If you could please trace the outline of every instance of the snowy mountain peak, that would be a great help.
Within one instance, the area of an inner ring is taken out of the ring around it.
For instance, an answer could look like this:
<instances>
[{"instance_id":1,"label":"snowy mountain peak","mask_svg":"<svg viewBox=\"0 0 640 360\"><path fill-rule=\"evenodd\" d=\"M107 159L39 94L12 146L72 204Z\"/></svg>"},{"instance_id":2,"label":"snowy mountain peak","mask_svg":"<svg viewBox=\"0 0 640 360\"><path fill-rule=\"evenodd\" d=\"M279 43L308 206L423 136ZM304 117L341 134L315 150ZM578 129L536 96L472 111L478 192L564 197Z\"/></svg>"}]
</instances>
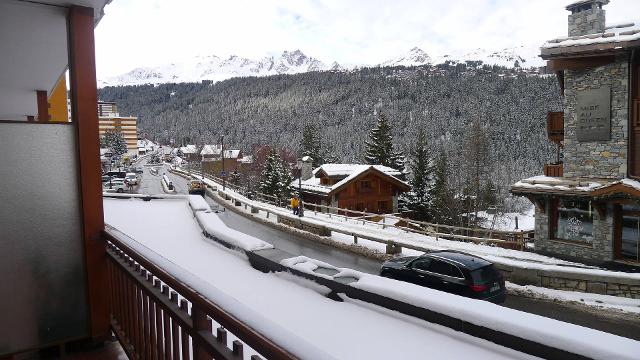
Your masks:
<instances>
[{"instance_id":1,"label":"snowy mountain peak","mask_svg":"<svg viewBox=\"0 0 640 360\"><path fill-rule=\"evenodd\" d=\"M380 66L416 66L428 64L432 62L431 58L426 52L421 49L417 47L414 47L406 53L400 56L386 61L380 64Z\"/></svg>"}]
</instances>

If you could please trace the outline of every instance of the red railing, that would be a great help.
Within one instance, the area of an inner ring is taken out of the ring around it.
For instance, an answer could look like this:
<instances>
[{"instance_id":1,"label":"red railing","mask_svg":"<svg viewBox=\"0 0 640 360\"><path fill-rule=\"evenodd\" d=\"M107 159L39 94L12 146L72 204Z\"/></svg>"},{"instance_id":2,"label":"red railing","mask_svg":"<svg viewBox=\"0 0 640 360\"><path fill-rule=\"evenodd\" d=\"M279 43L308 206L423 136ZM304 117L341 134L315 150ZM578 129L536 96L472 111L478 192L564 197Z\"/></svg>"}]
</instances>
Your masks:
<instances>
[{"instance_id":1,"label":"red railing","mask_svg":"<svg viewBox=\"0 0 640 360\"><path fill-rule=\"evenodd\" d=\"M109 282L111 309L110 307L112 329L130 359L243 359L244 343L261 355L269 359L296 359L293 355L227 312L133 250L105 231L104 235L109 242L107 250L107 267ZM240 340L233 341L230 349L227 344L227 330ZM220 325L213 334L213 322ZM252 360L262 359L257 355L251 355Z\"/></svg>"}]
</instances>

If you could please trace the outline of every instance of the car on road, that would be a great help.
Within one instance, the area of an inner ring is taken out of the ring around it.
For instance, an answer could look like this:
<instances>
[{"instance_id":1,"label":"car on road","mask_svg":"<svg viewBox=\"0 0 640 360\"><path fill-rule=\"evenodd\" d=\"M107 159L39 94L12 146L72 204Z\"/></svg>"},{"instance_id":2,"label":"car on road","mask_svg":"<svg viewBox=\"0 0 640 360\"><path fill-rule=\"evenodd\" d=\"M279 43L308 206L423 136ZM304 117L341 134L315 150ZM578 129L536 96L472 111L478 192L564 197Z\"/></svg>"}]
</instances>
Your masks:
<instances>
[{"instance_id":1,"label":"car on road","mask_svg":"<svg viewBox=\"0 0 640 360\"><path fill-rule=\"evenodd\" d=\"M205 196L206 188L206 186L203 181L193 179L195 180L190 180L188 184L188 190L189 194L198 194L202 196Z\"/></svg>"},{"instance_id":2,"label":"car on road","mask_svg":"<svg viewBox=\"0 0 640 360\"><path fill-rule=\"evenodd\" d=\"M109 182L107 182L103 184L103 192L113 192L122 193L127 192L129 191L128 187L123 179L113 179Z\"/></svg>"},{"instance_id":3,"label":"car on road","mask_svg":"<svg viewBox=\"0 0 640 360\"><path fill-rule=\"evenodd\" d=\"M112 177L108 175L102 175L102 183L105 184L103 183L111 181Z\"/></svg>"},{"instance_id":4,"label":"car on road","mask_svg":"<svg viewBox=\"0 0 640 360\"><path fill-rule=\"evenodd\" d=\"M139 182L139 180L136 173L127 173L124 180L126 184L137 185Z\"/></svg>"},{"instance_id":5,"label":"car on road","mask_svg":"<svg viewBox=\"0 0 640 360\"><path fill-rule=\"evenodd\" d=\"M111 178L115 178L124 179L126 176L126 172L124 171L110 171L105 174L106 175L113 177Z\"/></svg>"},{"instance_id":6,"label":"car on road","mask_svg":"<svg viewBox=\"0 0 640 360\"><path fill-rule=\"evenodd\" d=\"M139 166L135 167L135 173L140 174L142 174L144 172L144 168L142 166Z\"/></svg>"},{"instance_id":7,"label":"car on road","mask_svg":"<svg viewBox=\"0 0 640 360\"><path fill-rule=\"evenodd\" d=\"M506 300L506 290L504 278L492 263L482 258L461 252L453 251L436 251L419 256L403 257L384 262L381 268L380 275L386 277L409 282L419 285L467 297L484 300L500 304Z\"/></svg>"}]
</instances>

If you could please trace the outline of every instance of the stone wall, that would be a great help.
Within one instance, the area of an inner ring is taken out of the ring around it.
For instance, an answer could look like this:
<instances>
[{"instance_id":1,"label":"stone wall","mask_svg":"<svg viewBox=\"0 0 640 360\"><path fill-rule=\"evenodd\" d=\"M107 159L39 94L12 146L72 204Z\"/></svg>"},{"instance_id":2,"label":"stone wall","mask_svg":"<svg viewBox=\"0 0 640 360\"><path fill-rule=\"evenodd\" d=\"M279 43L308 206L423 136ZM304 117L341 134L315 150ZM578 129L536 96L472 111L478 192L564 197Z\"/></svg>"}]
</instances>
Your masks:
<instances>
[{"instance_id":1,"label":"stone wall","mask_svg":"<svg viewBox=\"0 0 640 360\"><path fill-rule=\"evenodd\" d=\"M566 70L565 76L564 117L565 121L564 154L564 177L607 178L625 178L627 174L628 105L628 63L625 55L618 55L614 63L594 68L582 70ZM604 86L609 86L611 90L611 136L609 141L578 142L576 133L577 111L577 95L579 91L597 89Z\"/></svg>"},{"instance_id":2,"label":"stone wall","mask_svg":"<svg viewBox=\"0 0 640 360\"><path fill-rule=\"evenodd\" d=\"M568 36L578 36L603 32L605 27L605 11L597 7L588 10L584 10L570 15L568 17Z\"/></svg>"},{"instance_id":3,"label":"stone wall","mask_svg":"<svg viewBox=\"0 0 640 360\"><path fill-rule=\"evenodd\" d=\"M607 213L605 217L601 217L599 213L594 209L594 238L592 244L566 241L549 240L549 224L550 218L548 214L551 205L549 199L547 201L545 212L536 206L535 213L535 248L537 253L553 255L561 255L578 259L586 259L596 261L608 261L613 260L613 233L614 229L613 222L613 206L607 205Z\"/></svg>"},{"instance_id":4,"label":"stone wall","mask_svg":"<svg viewBox=\"0 0 640 360\"><path fill-rule=\"evenodd\" d=\"M595 274L584 274L572 272L519 268L501 264L496 264L496 267L500 269L507 280L520 285L531 285L560 290L592 293L640 299L640 281L633 279L623 277L609 276L599 276Z\"/></svg>"}]
</instances>

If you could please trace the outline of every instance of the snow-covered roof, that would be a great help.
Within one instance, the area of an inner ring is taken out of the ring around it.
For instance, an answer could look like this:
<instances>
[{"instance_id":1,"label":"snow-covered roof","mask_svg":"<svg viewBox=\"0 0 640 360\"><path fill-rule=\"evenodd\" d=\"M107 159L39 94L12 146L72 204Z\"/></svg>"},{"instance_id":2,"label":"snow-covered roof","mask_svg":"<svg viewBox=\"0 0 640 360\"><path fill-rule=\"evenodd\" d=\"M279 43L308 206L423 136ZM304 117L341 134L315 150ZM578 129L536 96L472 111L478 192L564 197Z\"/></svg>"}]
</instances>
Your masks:
<instances>
[{"instance_id":1,"label":"snow-covered roof","mask_svg":"<svg viewBox=\"0 0 640 360\"><path fill-rule=\"evenodd\" d=\"M593 52L597 53L609 50L617 50L630 47L636 47L640 46L640 20L606 26L604 32L594 34L566 37L550 40L544 43L541 49L541 56L546 59L557 55L589 52Z\"/></svg>"},{"instance_id":2,"label":"snow-covered roof","mask_svg":"<svg viewBox=\"0 0 640 360\"><path fill-rule=\"evenodd\" d=\"M224 153L224 158L229 159L236 159L238 158L240 154L240 150L236 150L233 149L229 150L225 150Z\"/></svg>"},{"instance_id":3,"label":"snow-covered roof","mask_svg":"<svg viewBox=\"0 0 640 360\"><path fill-rule=\"evenodd\" d=\"M619 180L605 179L580 179L560 178L544 176L534 176L520 181L512 186L512 191L516 193L557 193L571 195L587 196L604 195L610 189L615 189L615 187L622 187L632 191L640 191L640 182L627 178Z\"/></svg>"},{"instance_id":4,"label":"snow-covered roof","mask_svg":"<svg viewBox=\"0 0 640 360\"><path fill-rule=\"evenodd\" d=\"M221 146L217 144L214 144L210 145L204 145L200 153L202 155L220 155L221 151Z\"/></svg>"},{"instance_id":5,"label":"snow-covered roof","mask_svg":"<svg viewBox=\"0 0 640 360\"><path fill-rule=\"evenodd\" d=\"M363 173L371 169L376 170L390 177L395 181L403 185L407 188L411 187L407 183L395 177L402 173L387 166L377 165L343 164L325 164L313 170L314 176L321 170L331 177L346 176L342 179L333 185L324 185L320 184L321 178L315 177L302 181L300 185L303 190L324 194L328 194L342 187ZM290 185L297 188L299 184L296 178Z\"/></svg>"},{"instance_id":6,"label":"snow-covered roof","mask_svg":"<svg viewBox=\"0 0 640 360\"><path fill-rule=\"evenodd\" d=\"M193 154L197 152L197 149L195 145L187 145L183 147L180 147L180 151L184 154Z\"/></svg>"},{"instance_id":7,"label":"snow-covered roof","mask_svg":"<svg viewBox=\"0 0 640 360\"><path fill-rule=\"evenodd\" d=\"M360 171L365 170L372 166L376 169L388 175L393 176L400 176L401 172L395 169L388 167L380 165L373 165L351 164L324 164L312 171L315 176L321 169L325 173L330 177L348 176L356 172Z\"/></svg>"},{"instance_id":8,"label":"snow-covered roof","mask_svg":"<svg viewBox=\"0 0 640 360\"><path fill-rule=\"evenodd\" d=\"M238 159L238 162L246 164L250 164L253 163L253 157L252 155L249 155L245 156L241 157L243 158Z\"/></svg>"},{"instance_id":9,"label":"snow-covered roof","mask_svg":"<svg viewBox=\"0 0 640 360\"><path fill-rule=\"evenodd\" d=\"M591 3L599 3L605 5L609 3L609 0L579 0L573 2L569 4L565 7L566 9L571 11L573 9L582 5L585 5Z\"/></svg>"}]
</instances>

